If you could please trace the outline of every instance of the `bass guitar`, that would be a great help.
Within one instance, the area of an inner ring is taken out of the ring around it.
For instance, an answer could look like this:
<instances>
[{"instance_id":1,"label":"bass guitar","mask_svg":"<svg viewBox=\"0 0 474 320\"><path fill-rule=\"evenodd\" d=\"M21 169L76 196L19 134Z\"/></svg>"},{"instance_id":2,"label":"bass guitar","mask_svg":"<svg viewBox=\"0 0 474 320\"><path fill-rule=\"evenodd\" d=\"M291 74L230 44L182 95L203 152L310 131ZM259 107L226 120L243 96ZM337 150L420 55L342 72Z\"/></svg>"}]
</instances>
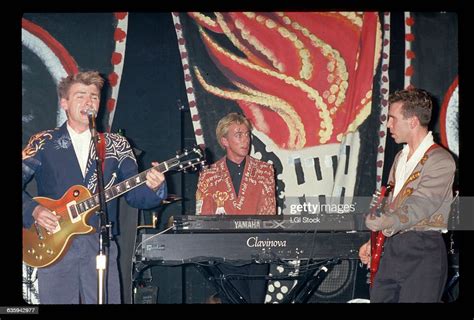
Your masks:
<instances>
[{"instance_id":1,"label":"bass guitar","mask_svg":"<svg viewBox=\"0 0 474 320\"><path fill-rule=\"evenodd\" d=\"M54 214L60 216L57 227L54 231L50 232L35 222L29 229L23 228L22 236L23 244L23 262L32 267L41 268L51 265L63 257L70 245L74 236L82 234L89 234L95 232L95 228L86 223L91 215L99 209L99 193L92 195L88 189L81 185L75 185L68 189L60 199L56 200L44 197L38 197L32 198L38 203L48 209ZM170 170L181 171L194 170L205 163L203 151L199 147L195 147L191 150L185 150L169 160L162 162L154 168L164 173ZM106 202L111 200L145 183L147 172L153 168L151 168L108 188L104 191Z\"/></svg>"}]
</instances>

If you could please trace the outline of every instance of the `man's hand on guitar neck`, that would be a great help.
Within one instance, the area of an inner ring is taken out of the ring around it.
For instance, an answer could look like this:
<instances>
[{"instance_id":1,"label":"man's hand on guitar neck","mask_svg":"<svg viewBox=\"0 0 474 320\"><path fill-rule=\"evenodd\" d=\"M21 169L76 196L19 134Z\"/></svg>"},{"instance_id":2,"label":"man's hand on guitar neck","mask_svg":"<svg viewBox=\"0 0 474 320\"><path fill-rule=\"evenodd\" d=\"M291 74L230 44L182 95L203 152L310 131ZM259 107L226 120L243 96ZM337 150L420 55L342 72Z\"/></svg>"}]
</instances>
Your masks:
<instances>
[{"instance_id":1,"label":"man's hand on guitar neck","mask_svg":"<svg viewBox=\"0 0 474 320\"><path fill-rule=\"evenodd\" d=\"M362 245L359 250L359 257L362 263L365 264L370 264L371 258L371 244L370 239L369 241Z\"/></svg>"},{"instance_id":2,"label":"man's hand on guitar neck","mask_svg":"<svg viewBox=\"0 0 474 320\"><path fill-rule=\"evenodd\" d=\"M163 173L162 173L157 169L152 169L147 172L146 177L146 185L155 192L157 191L160 186L161 186L165 179L165 177ZM159 163L157 162L152 162L152 166L155 167L159 165Z\"/></svg>"},{"instance_id":3,"label":"man's hand on guitar neck","mask_svg":"<svg viewBox=\"0 0 474 320\"><path fill-rule=\"evenodd\" d=\"M58 226L58 222L60 218L61 217L54 214L49 210L41 205L37 205L39 206L36 206L32 214L33 217L38 224L43 227L49 232L52 233Z\"/></svg>"}]
</instances>

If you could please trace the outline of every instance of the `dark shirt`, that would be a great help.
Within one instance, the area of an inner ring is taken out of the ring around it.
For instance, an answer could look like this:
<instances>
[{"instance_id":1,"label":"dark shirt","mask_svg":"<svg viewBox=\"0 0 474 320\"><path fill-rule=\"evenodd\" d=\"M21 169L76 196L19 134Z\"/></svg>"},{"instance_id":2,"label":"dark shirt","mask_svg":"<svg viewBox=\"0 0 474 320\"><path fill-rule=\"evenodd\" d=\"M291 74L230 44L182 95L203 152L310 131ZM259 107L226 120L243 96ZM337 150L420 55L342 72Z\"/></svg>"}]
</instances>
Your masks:
<instances>
[{"instance_id":1,"label":"dark shirt","mask_svg":"<svg viewBox=\"0 0 474 320\"><path fill-rule=\"evenodd\" d=\"M244 160L239 164L237 164L226 158L226 163L229 170L229 172L237 197L238 197L241 182L243 174L245 167L245 157Z\"/></svg>"}]
</instances>

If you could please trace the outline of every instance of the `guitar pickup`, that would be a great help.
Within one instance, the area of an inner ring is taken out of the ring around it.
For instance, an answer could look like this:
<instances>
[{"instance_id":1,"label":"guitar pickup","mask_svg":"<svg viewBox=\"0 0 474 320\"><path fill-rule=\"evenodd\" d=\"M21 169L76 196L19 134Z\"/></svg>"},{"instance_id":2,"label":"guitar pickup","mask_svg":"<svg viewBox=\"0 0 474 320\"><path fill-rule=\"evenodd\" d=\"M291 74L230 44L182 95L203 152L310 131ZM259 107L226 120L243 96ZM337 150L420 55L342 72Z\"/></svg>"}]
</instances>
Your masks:
<instances>
[{"instance_id":1,"label":"guitar pickup","mask_svg":"<svg viewBox=\"0 0 474 320\"><path fill-rule=\"evenodd\" d=\"M81 216L80 211L78 211L77 205L76 201L72 201L68 203L67 203L66 207L68 211L69 216L71 221L71 223L75 223L81 220L82 217ZM87 207L82 210L83 211L85 211L90 209L92 208ZM83 202L82 205L86 206L87 204L87 202Z\"/></svg>"},{"instance_id":2,"label":"guitar pickup","mask_svg":"<svg viewBox=\"0 0 474 320\"><path fill-rule=\"evenodd\" d=\"M35 229L38 236L40 240L43 240L44 238L43 232L42 232L41 228L37 222L34 222Z\"/></svg>"}]
</instances>

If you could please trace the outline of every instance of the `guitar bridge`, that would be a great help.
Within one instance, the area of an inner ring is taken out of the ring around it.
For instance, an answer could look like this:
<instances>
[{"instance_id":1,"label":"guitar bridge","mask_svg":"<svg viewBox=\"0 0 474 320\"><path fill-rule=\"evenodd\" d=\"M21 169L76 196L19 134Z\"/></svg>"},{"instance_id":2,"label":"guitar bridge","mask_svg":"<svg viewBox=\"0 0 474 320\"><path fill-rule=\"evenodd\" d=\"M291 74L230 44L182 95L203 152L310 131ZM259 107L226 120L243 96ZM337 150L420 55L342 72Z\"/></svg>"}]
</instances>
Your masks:
<instances>
[{"instance_id":1,"label":"guitar bridge","mask_svg":"<svg viewBox=\"0 0 474 320\"><path fill-rule=\"evenodd\" d=\"M40 227L37 222L34 222L35 229L38 236L40 240L44 240L43 232L42 231Z\"/></svg>"}]
</instances>

